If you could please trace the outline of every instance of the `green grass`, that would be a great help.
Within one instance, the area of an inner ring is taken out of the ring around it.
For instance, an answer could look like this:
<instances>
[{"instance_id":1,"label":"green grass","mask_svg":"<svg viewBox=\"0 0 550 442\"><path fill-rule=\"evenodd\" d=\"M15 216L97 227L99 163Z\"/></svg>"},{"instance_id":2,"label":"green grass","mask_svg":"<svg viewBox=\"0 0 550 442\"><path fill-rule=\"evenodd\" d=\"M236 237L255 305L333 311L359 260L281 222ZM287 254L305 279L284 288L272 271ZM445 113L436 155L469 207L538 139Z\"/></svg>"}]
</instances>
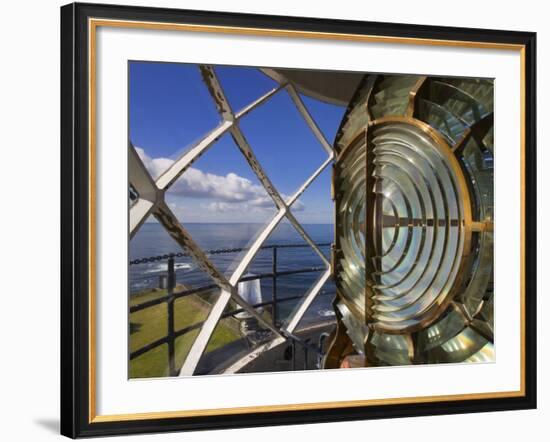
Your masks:
<instances>
[{"instance_id":1,"label":"green grass","mask_svg":"<svg viewBox=\"0 0 550 442\"><path fill-rule=\"evenodd\" d=\"M158 305L130 314L131 327L130 342L130 352L134 351L149 343L166 336L167 332L167 303L162 303ZM163 344L130 361L130 378L159 377L168 376L168 352L167 345ZM191 295L176 300L174 304L175 326L176 331L205 320L211 307L209 303L197 295ZM218 324L207 346L205 353L212 351L240 338L238 321L232 318L225 318ZM175 350L176 367L179 369L183 363L200 329L196 329L181 336L176 339ZM137 305L166 295L166 290L153 289L130 297L130 305Z\"/></svg>"}]
</instances>

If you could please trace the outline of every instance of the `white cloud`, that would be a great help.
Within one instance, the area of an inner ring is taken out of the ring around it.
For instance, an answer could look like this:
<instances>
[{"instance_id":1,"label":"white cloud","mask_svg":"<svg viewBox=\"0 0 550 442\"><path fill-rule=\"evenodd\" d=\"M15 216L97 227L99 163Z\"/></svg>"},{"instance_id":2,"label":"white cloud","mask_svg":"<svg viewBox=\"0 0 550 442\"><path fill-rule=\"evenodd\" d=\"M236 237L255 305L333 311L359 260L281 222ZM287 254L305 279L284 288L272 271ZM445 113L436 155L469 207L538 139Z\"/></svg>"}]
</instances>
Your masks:
<instances>
[{"instance_id":1,"label":"white cloud","mask_svg":"<svg viewBox=\"0 0 550 442\"><path fill-rule=\"evenodd\" d=\"M255 210L257 211L266 209L256 207L247 203L240 202L238 203L230 202L216 201L206 204L202 204L201 207L202 208L209 211L222 213L239 211L247 213L251 210Z\"/></svg>"},{"instance_id":2,"label":"white cloud","mask_svg":"<svg viewBox=\"0 0 550 442\"><path fill-rule=\"evenodd\" d=\"M158 178L166 169L174 163L174 161L170 159L166 158L156 158L154 159L147 155L144 149L139 147L135 147L136 152L142 161L144 165L154 179Z\"/></svg>"},{"instance_id":3,"label":"white cloud","mask_svg":"<svg viewBox=\"0 0 550 442\"><path fill-rule=\"evenodd\" d=\"M176 196L206 199L211 199L216 201L203 205L206 210L217 212L242 211L243 215L249 210L258 210L273 209L275 205L265 190L262 185L255 184L250 180L231 172L224 176L205 172L191 166L173 185L170 189L172 195ZM156 180L174 161L167 158L150 158L142 148L136 147L136 151L147 169ZM301 211L305 209L305 205L298 199L292 207L293 211ZM283 194L282 196L285 200L288 196Z\"/></svg>"}]
</instances>

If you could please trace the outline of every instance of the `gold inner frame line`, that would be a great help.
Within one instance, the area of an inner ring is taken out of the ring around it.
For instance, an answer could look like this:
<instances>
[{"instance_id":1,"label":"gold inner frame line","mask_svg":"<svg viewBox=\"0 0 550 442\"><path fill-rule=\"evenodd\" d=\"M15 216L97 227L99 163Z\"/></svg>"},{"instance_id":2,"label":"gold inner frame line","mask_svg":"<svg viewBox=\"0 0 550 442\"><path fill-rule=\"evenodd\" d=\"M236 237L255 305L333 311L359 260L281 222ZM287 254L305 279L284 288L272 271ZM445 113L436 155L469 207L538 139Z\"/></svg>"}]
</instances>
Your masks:
<instances>
[{"instance_id":1,"label":"gold inner frame line","mask_svg":"<svg viewBox=\"0 0 550 442\"><path fill-rule=\"evenodd\" d=\"M352 34L222 26L102 19L89 18L88 23L88 42L89 146L89 229L88 233L89 247L89 302L89 365L88 369L89 379L88 419L90 423L223 415L233 415L259 412L264 413L286 411L311 410L434 402L521 397L525 395L525 140L525 110L526 106L525 79L525 45L484 42ZM95 283L96 267L96 99L96 31L99 26L106 27L163 30L257 36L299 38L395 44L505 50L518 51L520 55L520 102L520 207L521 211L520 244L520 389L516 391L494 392L361 400L257 406L211 409L205 409L106 415L96 415L96 287Z\"/></svg>"}]
</instances>

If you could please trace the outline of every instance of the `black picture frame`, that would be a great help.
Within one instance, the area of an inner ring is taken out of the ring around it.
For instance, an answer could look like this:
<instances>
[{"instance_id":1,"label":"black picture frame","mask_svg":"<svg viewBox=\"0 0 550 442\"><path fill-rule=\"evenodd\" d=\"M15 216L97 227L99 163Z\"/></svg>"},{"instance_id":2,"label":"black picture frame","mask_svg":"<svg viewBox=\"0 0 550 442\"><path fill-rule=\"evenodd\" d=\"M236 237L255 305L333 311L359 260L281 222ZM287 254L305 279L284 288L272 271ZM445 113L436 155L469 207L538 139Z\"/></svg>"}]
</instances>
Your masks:
<instances>
[{"instance_id":1,"label":"black picture frame","mask_svg":"<svg viewBox=\"0 0 550 442\"><path fill-rule=\"evenodd\" d=\"M72 438L89 436L246 427L463 413L536 408L536 115L536 33L524 32L320 19L183 10L174 9L74 3L61 7L61 434ZM88 234L90 220L89 207L90 191L88 175L89 167L88 141L89 137L88 21L90 17L109 19L300 31L323 33L335 33L453 41L521 45L524 52L524 219L524 289L525 293L524 374L524 396L381 405L296 410L190 417L171 417L131 420L95 421L90 418L90 381L89 262L90 246Z\"/></svg>"}]
</instances>

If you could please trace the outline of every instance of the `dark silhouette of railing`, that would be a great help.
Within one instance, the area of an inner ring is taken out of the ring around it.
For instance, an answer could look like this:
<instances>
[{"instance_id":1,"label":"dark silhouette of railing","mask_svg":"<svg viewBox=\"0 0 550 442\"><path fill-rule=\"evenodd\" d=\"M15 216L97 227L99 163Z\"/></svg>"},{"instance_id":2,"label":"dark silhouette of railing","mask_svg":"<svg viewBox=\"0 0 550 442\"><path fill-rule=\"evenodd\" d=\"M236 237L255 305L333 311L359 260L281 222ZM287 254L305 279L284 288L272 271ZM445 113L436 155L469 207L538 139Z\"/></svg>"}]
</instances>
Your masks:
<instances>
[{"instance_id":1,"label":"dark silhouette of railing","mask_svg":"<svg viewBox=\"0 0 550 442\"><path fill-rule=\"evenodd\" d=\"M129 353L130 361L166 343L168 347L168 370L170 376L178 376L175 360L175 344L177 338L202 327L204 320L175 331L175 323L174 304L177 299L217 289L217 285L213 284L196 287L180 291L175 291L176 279L175 258L189 256L184 252L179 252L131 260L129 265L136 265L167 260L167 294L151 300L129 307L130 314L162 304L167 302L167 335L151 342ZM278 271L277 267L278 261L277 250L283 248L300 248L309 247L309 244L276 244L263 246L259 249L272 249L272 268L271 272L242 277L238 282L267 279L272 279L272 300L254 304L253 308L271 306L273 326L280 329L280 325L277 310L279 304L298 300L303 296L294 296L282 298L277 297L277 277L284 276L320 272L326 269L325 267L307 267L294 270ZM293 335L284 334L291 341L292 349L292 369L296 370L296 344L302 345L304 353L304 369L307 369L308 352L312 351L322 357L322 349ZM247 250L246 248L229 248L205 251L210 255L230 253L236 253ZM225 318L232 317L245 311L243 308L237 308L222 314L220 321ZM317 243L318 248L330 246L332 243Z\"/></svg>"}]
</instances>

